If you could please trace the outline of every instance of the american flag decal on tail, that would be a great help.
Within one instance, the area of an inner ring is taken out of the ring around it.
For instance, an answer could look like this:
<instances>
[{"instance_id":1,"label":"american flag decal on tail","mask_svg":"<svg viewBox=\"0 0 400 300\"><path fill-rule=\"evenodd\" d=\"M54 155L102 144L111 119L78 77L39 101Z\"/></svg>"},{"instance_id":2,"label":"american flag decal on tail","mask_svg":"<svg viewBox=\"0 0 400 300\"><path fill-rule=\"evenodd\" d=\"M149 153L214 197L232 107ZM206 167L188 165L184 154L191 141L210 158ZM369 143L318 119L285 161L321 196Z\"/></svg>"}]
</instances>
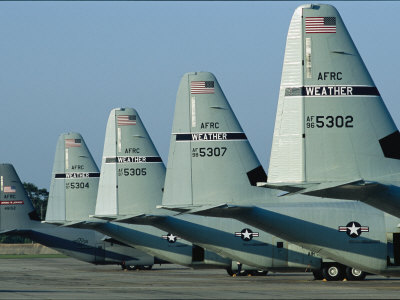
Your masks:
<instances>
[{"instance_id":1,"label":"american flag decal on tail","mask_svg":"<svg viewBox=\"0 0 400 300\"><path fill-rule=\"evenodd\" d=\"M4 193L15 193L16 191L16 187L14 186L4 186Z\"/></svg>"},{"instance_id":2,"label":"american flag decal on tail","mask_svg":"<svg viewBox=\"0 0 400 300\"><path fill-rule=\"evenodd\" d=\"M65 146L66 148L75 147L80 147L81 145L81 139L65 139Z\"/></svg>"},{"instance_id":3,"label":"american flag decal on tail","mask_svg":"<svg viewBox=\"0 0 400 300\"><path fill-rule=\"evenodd\" d=\"M214 85L214 81L192 81L191 84L190 88L191 94L214 94L215 90Z\"/></svg>"},{"instance_id":4,"label":"american flag decal on tail","mask_svg":"<svg viewBox=\"0 0 400 300\"><path fill-rule=\"evenodd\" d=\"M305 30L307 34L314 33L336 33L336 17L306 17L305 22Z\"/></svg>"},{"instance_id":5,"label":"american flag decal on tail","mask_svg":"<svg viewBox=\"0 0 400 300\"><path fill-rule=\"evenodd\" d=\"M134 115L118 115L117 118L117 125L120 126L132 125L136 125L136 116Z\"/></svg>"}]
</instances>

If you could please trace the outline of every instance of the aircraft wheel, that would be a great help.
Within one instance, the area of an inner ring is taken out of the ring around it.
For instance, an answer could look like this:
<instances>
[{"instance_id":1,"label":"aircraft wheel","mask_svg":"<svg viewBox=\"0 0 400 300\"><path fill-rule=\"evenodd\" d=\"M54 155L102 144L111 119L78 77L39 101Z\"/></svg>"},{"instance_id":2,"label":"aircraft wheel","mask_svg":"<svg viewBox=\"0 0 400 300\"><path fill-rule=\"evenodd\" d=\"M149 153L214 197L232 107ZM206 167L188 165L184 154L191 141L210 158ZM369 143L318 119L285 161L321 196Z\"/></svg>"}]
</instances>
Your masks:
<instances>
[{"instance_id":1,"label":"aircraft wheel","mask_svg":"<svg viewBox=\"0 0 400 300\"><path fill-rule=\"evenodd\" d=\"M235 274L232 270L231 268L227 268L226 270L228 274L228 275L233 276Z\"/></svg>"},{"instance_id":2,"label":"aircraft wheel","mask_svg":"<svg viewBox=\"0 0 400 300\"><path fill-rule=\"evenodd\" d=\"M140 271L141 270L151 270L153 266L154 265L149 265L145 266L140 266L138 267Z\"/></svg>"},{"instance_id":3,"label":"aircraft wheel","mask_svg":"<svg viewBox=\"0 0 400 300\"><path fill-rule=\"evenodd\" d=\"M323 277L328 281L336 281L343 280L345 275L345 271L342 266L341 266L338 264L329 264L325 266L324 266L322 270Z\"/></svg>"},{"instance_id":4,"label":"aircraft wheel","mask_svg":"<svg viewBox=\"0 0 400 300\"><path fill-rule=\"evenodd\" d=\"M266 276L268 273L268 271L260 270L251 270L253 271L249 271L247 272L253 276Z\"/></svg>"},{"instance_id":5,"label":"aircraft wheel","mask_svg":"<svg viewBox=\"0 0 400 300\"><path fill-rule=\"evenodd\" d=\"M346 267L346 276L347 280L352 281L360 281L364 280L366 276L366 272L360 270L355 268L350 267Z\"/></svg>"},{"instance_id":6,"label":"aircraft wheel","mask_svg":"<svg viewBox=\"0 0 400 300\"><path fill-rule=\"evenodd\" d=\"M136 270L139 268L137 266L133 265L126 265L126 269L129 270Z\"/></svg>"},{"instance_id":7,"label":"aircraft wheel","mask_svg":"<svg viewBox=\"0 0 400 300\"><path fill-rule=\"evenodd\" d=\"M315 280L323 280L324 278L322 271L323 270L316 270L318 271L313 271L313 275Z\"/></svg>"}]
</instances>

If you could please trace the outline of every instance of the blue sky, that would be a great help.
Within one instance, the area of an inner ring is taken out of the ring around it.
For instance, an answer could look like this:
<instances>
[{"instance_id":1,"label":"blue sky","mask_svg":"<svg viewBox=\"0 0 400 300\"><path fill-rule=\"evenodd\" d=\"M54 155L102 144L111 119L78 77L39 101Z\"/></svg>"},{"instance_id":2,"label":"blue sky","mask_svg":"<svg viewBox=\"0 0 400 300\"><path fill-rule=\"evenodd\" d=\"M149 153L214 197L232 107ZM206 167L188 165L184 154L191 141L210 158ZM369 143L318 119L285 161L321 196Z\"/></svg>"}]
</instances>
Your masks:
<instances>
[{"instance_id":1,"label":"blue sky","mask_svg":"<svg viewBox=\"0 0 400 300\"><path fill-rule=\"evenodd\" d=\"M302 2L282 2L0 2L0 45L1 139L0 154L1 162L13 163L22 180L32 182L41 187L49 188L55 147L59 134L74 131L82 134L96 161L100 167L106 122L110 110L115 107L132 107L137 109L165 163L167 160L176 93L181 76L190 71L209 71L215 74L265 169L268 165L287 30L293 12ZM399 72L400 68L399 55L400 2L321 2L336 5L396 123L400 122L400 112L397 94L400 86Z\"/></svg>"}]
</instances>

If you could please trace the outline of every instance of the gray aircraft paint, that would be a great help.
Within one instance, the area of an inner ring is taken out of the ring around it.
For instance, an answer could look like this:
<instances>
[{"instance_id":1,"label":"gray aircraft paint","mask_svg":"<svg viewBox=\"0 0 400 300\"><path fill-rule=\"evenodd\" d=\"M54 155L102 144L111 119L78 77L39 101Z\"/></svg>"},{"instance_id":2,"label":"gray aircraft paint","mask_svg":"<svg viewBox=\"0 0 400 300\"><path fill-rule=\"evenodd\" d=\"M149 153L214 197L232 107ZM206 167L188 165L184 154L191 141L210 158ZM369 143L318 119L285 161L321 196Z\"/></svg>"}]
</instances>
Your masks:
<instances>
[{"instance_id":1,"label":"gray aircraft paint","mask_svg":"<svg viewBox=\"0 0 400 300\"><path fill-rule=\"evenodd\" d=\"M360 200L400 217L400 135L378 91L339 14L330 6L321 5L310 8L306 6L296 10L291 22L287 40L270 162L268 184L293 192L297 190L305 194L333 198ZM327 34L307 33L307 19L329 15L336 18L335 33Z\"/></svg>"},{"instance_id":2,"label":"gray aircraft paint","mask_svg":"<svg viewBox=\"0 0 400 300\"><path fill-rule=\"evenodd\" d=\"M316 269L320 267L320 259L310 256L306 250L265 233L260 234L253 229L255 236L251 235L248 240L242 239L240 234L243 229L248 228L246 224L233 220L219 219L191 216L173 217L169 211L155 211L155 205L161 204L160 200L162 187L165 175L165 169L153 144L136 111L127 108L123 110L111 112L105 141L102 174L96 212L102 212L105 219L113 217L108 213L118 208L117 214L120 218L118 222L138 224L135 226L121 225L123 229L115 225L103 221L97 229L120 240L133 245L138 248L145 247L146 251L164 259L168 259L169 252L174 251L176 256L181 255L177 262L189 264L188 258L184 256L186 242L179 240L180 244L170 244L167 252L163 252L159 245L161 236L169 232L220 255L245 264L264 269L296 270ZM215 80L212 74L208 73L193 74L185 74L181 82L180 92L187 90L188 82L196 80ZM135 116L135 125L123 127L119 137L115 124L115 113L118 124L118 115L126 115ZM118 184L118 193L109 193L110 185L106 184L102 185L103 179ZM161 230L155 238L151 235L156 230L137 225L144 224L153 225ZM118 167L110 166L110 161L114 162L119 160L128 161L127 163L118 163ZM140 174L131 175L131 169L147 172L144 176ZM104 193L117 196L110 199L101 194L103 188L108 190ZM152 189L153 193L150 198L145 192ZM277 248L277 242L284 244L282 248ZM135 217L139 212L143 212L143 216ZM148 158L152 158L152 162L146 163ZM119 141L121 145L118 152L118 145ZM165 214L158 217L154 214ZM135 154L129 154L134 149ZM153 195L157 190L159 195ZM100 213L95 215L101 217ZM128 234L130 239L135 241L129 241ZM166 240L161 243L166 244Z\"/></svg>"},{"instance_id":3,"label":"gray aircraft paint","mask_svg":"<svg viewBox=\"0 0 400 300\"><path fill-rule=\"evenodd\" d=\"M52 175L47 212L46 213L46 221L53 222L71 220L71 221L80 220L88 215L94 213L97 192L100 173L81 135L76 133L61 134L57 143ZM67 197L70 200L66 201Z\"/></svg>"},{"instance_id":4,"label":"gray aircraft paint","mask_svg":"<svg viewBox=\"0 0 400 300\"><path fill-rule=\"evenodd\" d=\"M247 139L235 140L211 138L207 141L194 141L190 137L185 143L180 140L188 137L178 135L187 133L185 126L192 116L187 107L192 100L182 93L182 100L178 100L181 107L176 109L179 113L175 115L171 148L169 160L176 168L175 161L184 161L183 170L188 169L186 176L179 180L185 180L187 189L186 194L191 198L182 200L180 210L190 209L192 213L213 216L231 217L292 242L322 256L346 265L359 268L372 273L391 274L399 274L399 266L387 266L387 256L393 256L390 235L399 232L398 219L360 202L329 199L321 199L299 195L288 197L278 197L279 191L256 187L257 182L264 180L259 172L255 172L260 165ZM200 119L220 122L221 133L241 133L239 125L228 104L218 103L211 97L202 101L196 101L196 120ZM313 12L318 16L339 17L335 9L325 4L312 9L305 6L296 10L295 20L304 9ZM192 154L200 147L211 148L226 147L225 156L204 156L202 160ZM354 238L339 230L353 221L368 229L368 232L361 232ZM173 181L171 190L167 193L168 185L166 185L166 196L179 197L178 186L184 183L180 181ZM218 114L214 113L210 107L218 107ZM177 209L176 205L171 205L170 209ZM336 24L338 30L341 23ZM300 35L301 26L297 30ZM210 112L214 118L208 117Z\"/></svg>"},{"instance_id":5,"label":"gray aircraft paint","mask_svg":"<svg viewBox=\"0 0 400 300\"><path fill-rule=\"evenodd\" d=\"M40 222L17 174L14 168L11 164L0 164L0 178L1 182L0 201L0 208L1 232L6 234L26 236L30 238L34 241L55 249L65 254L80 260L96 264L121 264L123 261L130 265L149 265L154 263L154 258L130 247L116 243L107 238L103 235L91 230L85 230L59 227L51 224L45 224Z\"/></svg>"},{"instance_id":6,"label":"gray aircraft paint","mask_svg":"<svg viewBox=\"0 0 400 300\"><path fill-rule=\"evenodd\" d=\"M204 254L204 260L198 261L193 261L193 245L185 240L179 239L171 244L166 238L167 232L150 226L122 224L106 221L123 217L127 213L136 215L148 213L161 203L165 174L165 167L146 130L137 112L130 108L118 108L111 111L108 121L106 132L102 163L101 174L95 212L95 217L103 219L103 221L92 219L72 226L92 228L138 249L167 261L196 268L210 267L215 268L230 268L232 264L231 260L206 250Z\"/></svg>"}]
</instances>

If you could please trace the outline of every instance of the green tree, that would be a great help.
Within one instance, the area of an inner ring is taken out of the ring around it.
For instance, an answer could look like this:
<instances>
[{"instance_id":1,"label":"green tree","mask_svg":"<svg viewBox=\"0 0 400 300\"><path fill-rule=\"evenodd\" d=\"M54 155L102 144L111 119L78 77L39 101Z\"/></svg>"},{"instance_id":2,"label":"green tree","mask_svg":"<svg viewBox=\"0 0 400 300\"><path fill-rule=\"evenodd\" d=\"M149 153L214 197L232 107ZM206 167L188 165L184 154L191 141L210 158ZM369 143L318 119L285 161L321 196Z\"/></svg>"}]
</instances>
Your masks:
<instances>
[{"instance_id":1,"label":"green tree","mask_svg":"<svg viewBox=\"0 0 400 300\"><path fill-rule=\"evenodd\" d=\"M48 199L49 193L45 188L40 189L35 185L33 183L25 182L23 184L28 196L31 200L36 211L41 220L44 220L44 218L46 214Z\"/></svg>"}]
</instances>

